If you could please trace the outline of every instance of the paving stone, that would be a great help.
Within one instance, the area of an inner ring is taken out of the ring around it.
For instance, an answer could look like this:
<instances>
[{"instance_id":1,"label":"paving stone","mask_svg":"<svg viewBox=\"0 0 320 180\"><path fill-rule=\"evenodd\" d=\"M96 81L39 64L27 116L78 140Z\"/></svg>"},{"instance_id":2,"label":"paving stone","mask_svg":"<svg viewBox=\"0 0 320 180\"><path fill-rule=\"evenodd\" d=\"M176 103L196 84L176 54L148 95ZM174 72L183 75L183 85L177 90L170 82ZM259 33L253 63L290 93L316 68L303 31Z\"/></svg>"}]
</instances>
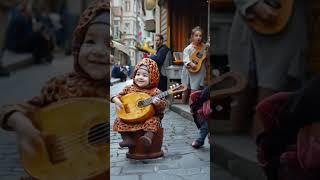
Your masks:
<instances>
[{"instance_id":1,"label":"paving stone","mask_svg":"<svg viewBox=\"0 0 320 180\"><path fill-rule=\"evenodd\" d=\"M110 180L139 180L139 176L137 175L126 175L122 176L111 176Z\"/></svg>"}]
</instances>

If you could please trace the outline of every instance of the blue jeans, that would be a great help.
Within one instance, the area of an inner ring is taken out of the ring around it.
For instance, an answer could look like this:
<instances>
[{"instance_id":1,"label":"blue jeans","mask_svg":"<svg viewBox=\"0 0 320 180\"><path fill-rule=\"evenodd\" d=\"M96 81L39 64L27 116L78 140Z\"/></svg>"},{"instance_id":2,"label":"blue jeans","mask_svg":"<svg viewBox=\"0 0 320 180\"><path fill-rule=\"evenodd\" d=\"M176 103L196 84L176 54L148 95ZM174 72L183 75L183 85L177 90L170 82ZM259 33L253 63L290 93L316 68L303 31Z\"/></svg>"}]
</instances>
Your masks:
<instances>
[{"instance_id":1,"label":"blue jeans","mask_svg":"<svg viewBox=\"0 0 320 180\"><path fill-rule=\"evenodd\" d=\"M199 135L196 141L200 143L201 144L203 144L205 139L208 134L209 130L208 129L208 124L207 120L204 120L204 121L201 126L199 130Z\"/></svg>"}]
</instances>

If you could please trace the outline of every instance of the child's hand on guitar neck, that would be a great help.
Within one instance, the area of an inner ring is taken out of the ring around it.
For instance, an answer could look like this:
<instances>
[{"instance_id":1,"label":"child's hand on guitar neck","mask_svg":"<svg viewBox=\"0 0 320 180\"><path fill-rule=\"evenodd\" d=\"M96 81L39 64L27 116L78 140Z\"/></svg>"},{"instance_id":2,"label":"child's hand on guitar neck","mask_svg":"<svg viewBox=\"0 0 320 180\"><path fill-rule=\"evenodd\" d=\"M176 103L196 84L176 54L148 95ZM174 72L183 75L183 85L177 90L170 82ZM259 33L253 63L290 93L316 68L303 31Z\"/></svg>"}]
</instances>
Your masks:
<instances>
[{"instance_id":1,"label":"child's hand on guitar neck","mask_svg":"<svg viewBox=\"0 0 320 180\"><path fill-rule=\"evenodd\" d=\"M152 103L156 106L159 106L161 104L161 100L157 97L155 97L152 99Z\"/></svg>"},{"instance_id":2,"label":"child's hand on guitar neck","mask_svg":"<svg viewBox=\"0 0 320 180\"><path fill-rule=\"evenodd\" d=\"M191 62L187 64L187 67L192 69L196 68L196 65L192 62Z\"/></svg>"},{"instance_id":3,"label":"child's hand on guitar neck","mask_svg":"<svg viewBox=\"0 0 320 180\"><path fill-rule=\"evenodd\" d=\"M206 48L206 50L207 52L210 47L210 41L205 44Z\"/></svg>"},{"instance_id":4,"label":"child's hand on guitar neck","mask_svg":"<svg viewBox=\"0 0 320 180\"><path fill-rule=\"evenodd\" d=\"M28 156L32 157L37 155L37 153L36 149L42 145L44 144L40 131L33 126L32 121L28 118L22 113L20 112L15 112L9 117L8 121L8 125L13 128L16 132L17 136L17 141L19 148L21 151L19 152L25 152Z\"/></svg>"}]
</instances>

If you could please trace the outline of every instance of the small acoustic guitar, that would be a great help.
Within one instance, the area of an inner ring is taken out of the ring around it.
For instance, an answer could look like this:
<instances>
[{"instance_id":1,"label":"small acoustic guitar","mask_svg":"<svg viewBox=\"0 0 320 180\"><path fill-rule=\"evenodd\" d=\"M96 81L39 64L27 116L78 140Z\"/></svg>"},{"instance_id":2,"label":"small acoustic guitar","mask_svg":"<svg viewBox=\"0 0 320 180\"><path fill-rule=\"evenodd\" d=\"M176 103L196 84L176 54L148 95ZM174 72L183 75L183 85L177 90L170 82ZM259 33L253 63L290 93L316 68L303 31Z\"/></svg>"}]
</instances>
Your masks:
<instances>
[{"instance_id":1,"label":"small acoustic guitar","mask_svg":"<svg viewBox=\"0 0 320 180\"><path fill-rule=\"evenodd\" d=\"M277 17L270 22L266 22L256 17L250 18L245 18L249 26L259 33L269 35L278 33L282 30L284 29L288 22L292 13L293 6L294 0L264 0L265 3L273 8L278 15Z\"/></svg>"},{"instance_id":2,"label":"small acoustic guitar","mask_svg":"<svg viewBox=\"0 0 320 180\"><path fill-rule=\"evenodd\" d=\"M152 104L152 101L154 97L162 98L171 94L173 94L185 91L187 89L186 85L182 84L179 85L176 85L170 89L155 96L150 97L148 94L140 92L136 92L127 94L121 97L120 101L121 99L124 108L117 110L117 114L119 118L126 122L131 123L137 123L142 122L148 119L153 116L155 112L154 108Z\"/></svg>"},{"instance_id":3,"label":"small acoustic guitar","mask_svg":"<svg viewBox=\"0 0 320 180\"><path fill-rule=\"evenodd\" d=\"M110 129L108 121L109 114L107 101L99 98L73 98L58 102L43 108L31 115L31 117L36 128L39 129L43 137L44 143L42 146L37 148L37 156L31 157L25 152L21 152L21 158L22 164L26 172L35 179L44 180L83 180L94 179L97 177L107 179L109 178L109 137Z\"/></svg>"},{"instance_id":4,"label":"small acoustic guitar","mask_svg":"<svg viewBox=\"0 0 320 180\"><path fill-rule=\"evenodd\" d=\"M197 49L193 52L189 58L193 64L194 63L197 66L193 68L189 67L188 70L193 73L194 73L198 72L201 68L201 66L206 57L206 52L207 46L205 45L204 44L201 48Z\"/></svg>"}]
</instances>

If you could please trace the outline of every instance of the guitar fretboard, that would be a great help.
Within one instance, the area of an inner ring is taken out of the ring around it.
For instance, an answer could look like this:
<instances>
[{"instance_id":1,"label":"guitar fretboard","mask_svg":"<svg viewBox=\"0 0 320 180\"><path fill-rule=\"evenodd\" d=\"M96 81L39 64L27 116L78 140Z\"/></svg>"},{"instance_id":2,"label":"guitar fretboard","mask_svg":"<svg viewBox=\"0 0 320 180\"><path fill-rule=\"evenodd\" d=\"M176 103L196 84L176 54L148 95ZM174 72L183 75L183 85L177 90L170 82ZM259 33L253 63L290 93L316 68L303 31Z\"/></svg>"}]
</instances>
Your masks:
<instances>
[{"instance_id":1,"label":"guitar fretboard","mask_svg":"<svg viewBox=\"0 0 320 180\"><path fill-rule=\"evenodd\" d=\"M150 105L152 102L153 98L158 97L158 98L162 98L167 96L171 93L168 91L164 91L166 92L163 92L157 95L151 97L144 100L139 101L138 103L139 107L144 107Z\"/></svg>"}]
</instances>

